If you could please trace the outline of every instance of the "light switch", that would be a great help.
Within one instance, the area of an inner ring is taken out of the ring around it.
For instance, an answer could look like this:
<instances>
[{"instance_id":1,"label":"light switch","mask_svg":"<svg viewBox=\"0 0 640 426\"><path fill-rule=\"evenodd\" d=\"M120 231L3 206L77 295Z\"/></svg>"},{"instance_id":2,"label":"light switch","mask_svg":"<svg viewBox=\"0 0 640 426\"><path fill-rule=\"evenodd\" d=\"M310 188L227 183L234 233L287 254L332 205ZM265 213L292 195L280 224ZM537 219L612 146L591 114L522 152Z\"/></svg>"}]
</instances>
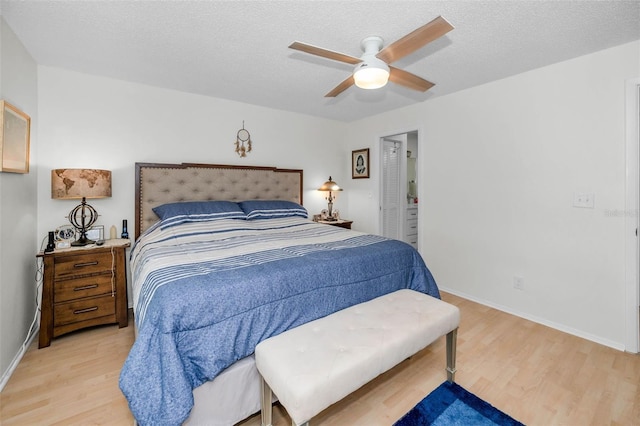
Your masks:
<instances>
[{"instance_id":1,"label":"light switch","mask_svg":"<svg viewBox=\"0 0 640 426\"><path fill-rule=\"evenodd\" d=\"M581 208L594 208L594 193L579 192L575 192L573 200L573 206Z\"/></svg>"}]
</instances>

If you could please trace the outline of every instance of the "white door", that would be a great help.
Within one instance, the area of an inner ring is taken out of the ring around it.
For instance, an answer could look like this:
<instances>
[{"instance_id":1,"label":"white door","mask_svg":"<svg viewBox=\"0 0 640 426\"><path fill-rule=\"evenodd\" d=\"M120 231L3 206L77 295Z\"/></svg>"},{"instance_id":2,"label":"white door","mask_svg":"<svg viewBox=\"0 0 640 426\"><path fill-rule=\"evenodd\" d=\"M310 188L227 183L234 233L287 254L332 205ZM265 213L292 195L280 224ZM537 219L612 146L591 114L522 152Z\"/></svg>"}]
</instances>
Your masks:
<instances>
[{"instance_id":1,"label":"white door","mask_svg":"<svg viewBox=\"0 0 640 426\"><path fill-rule=\"evenodd\" d=\"M401 202L404 196L405 181L402 177L402 161L405 150L406 142L406 135L398 135L396 136L383 138L381 150L382 154L381 214L382 224L382 235L386 237L403 240L403 219L404 211Z\"/></svg>"}]
</instances>

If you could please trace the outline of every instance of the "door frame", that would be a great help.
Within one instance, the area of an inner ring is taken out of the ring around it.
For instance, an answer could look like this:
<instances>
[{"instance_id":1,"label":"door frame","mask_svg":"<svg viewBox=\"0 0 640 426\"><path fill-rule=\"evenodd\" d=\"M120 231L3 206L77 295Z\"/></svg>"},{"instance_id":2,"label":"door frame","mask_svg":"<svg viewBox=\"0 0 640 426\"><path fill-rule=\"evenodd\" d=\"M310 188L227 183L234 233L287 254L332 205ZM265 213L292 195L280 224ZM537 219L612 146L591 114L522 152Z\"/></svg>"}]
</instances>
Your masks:
<instances>
[{"instance_id":1,"label":"door frame","mask_svg":"<svg viewBox=\"0 0 640 426\"><path fill-rule=\"evenodd\" d=\"M383 166L382 149L383 139L399 135L415 132L417 133L417 138L418 152L416 157L417 171L417 181L421 182L422 169L421 162L423 147L423 134L424 132L422 126L415 125L417 126L408 126L405 128L394 131L386 132L382 133L377 139L377 147L380 154L378 160L378 168L380 171L379 175L378 192L379 207L378 214L378 226L379 232L382 236L383 226L382 201L383 182L382 179L382 170ZM420 215L418 215L418 248L420 248L420 235L422 227L421 222ZM406 175L406 155L407 145L405 141L403 148L405 153L403 159L403 170ZM423 198L421 191L424 185L418 185L418 199Z\"/></svg>"},{"instance_id":2,"label":"door frame","mask_svg":"<svg viewBox=\"0 0 640 426\"><path fill-rule=\"evenodd\" d=\"M640 176L639 172L640 166L640 78L626 80L625 97L625 123L626 159L625 231L625 351L633 353L640 353L640 269L640 239L637 234L639 224Z\"/></svg>"}]
</instances>

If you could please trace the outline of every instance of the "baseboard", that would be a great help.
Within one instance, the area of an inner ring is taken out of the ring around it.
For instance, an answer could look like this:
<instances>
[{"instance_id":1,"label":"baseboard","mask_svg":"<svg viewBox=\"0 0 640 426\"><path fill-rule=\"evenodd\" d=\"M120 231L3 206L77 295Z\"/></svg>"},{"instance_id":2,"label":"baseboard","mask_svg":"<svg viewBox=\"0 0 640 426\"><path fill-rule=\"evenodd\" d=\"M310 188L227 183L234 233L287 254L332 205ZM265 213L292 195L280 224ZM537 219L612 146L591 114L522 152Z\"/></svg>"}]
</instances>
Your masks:
<instances>
[{"instance_id":1,"label":"baseboard","mask_svg":"<svg viewBox=\"0 0 640 426\"><path fill-rule=\"evenodd\" d=\"M39 327L36 327L32 333L23 345L20 350L16 355L7 369L2 375L0 379L0 393L2 391L12 375L21 360L33 341L38 335L39 331Z\"/></svg>"},{"instance_id":2,"label":"baseboard","mask_svg":"<svg viewBox=\"0 0 640 426\"><path fill-rule=\"evenodd\" d=\"M625 346L623 343L611 341L592 334L586 333L576 329L538 317L517 311L512 309L492 302L487 300L481 299L465 293L444 287L439 288L444 292L449 293L498 310L539 324L544 325L562 332L569 334L621 351L625 351Z\"/></svg>"}]
</instances>

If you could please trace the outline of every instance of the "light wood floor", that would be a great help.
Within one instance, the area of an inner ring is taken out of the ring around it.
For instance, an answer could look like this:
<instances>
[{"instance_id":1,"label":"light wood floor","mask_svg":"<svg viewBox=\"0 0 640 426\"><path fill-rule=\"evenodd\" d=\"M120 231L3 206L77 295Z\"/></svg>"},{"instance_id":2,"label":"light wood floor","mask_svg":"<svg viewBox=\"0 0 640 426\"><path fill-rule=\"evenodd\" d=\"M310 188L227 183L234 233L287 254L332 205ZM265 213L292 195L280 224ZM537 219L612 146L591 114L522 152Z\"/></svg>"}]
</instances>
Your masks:
<instances>
[{"instance_id":1,"label":"light wood floor","mask_svg":"<svg viewBox=\"0 0 640 426\"><path fill-rule=\"evenodd\" d=\"M640 425L640 356L623 353L448 294L443 294L443 299L460 307L462 319L458 337L458 357L456 382L527 425ZM121 330L115 326L105 326L72 334L54 340L49 348L38 350L36 342L31 346L0 396L0 422L3 426L18 425L89 425L94 424L131 425L133 420L118 386L119 371L133 341L133 326ZM437 342L314 418L313 425L390 425L446 379L444 337ZM275 426L288 426L290 421L282 409L278 407L274 410ZM258 414L242 422L241 426L257 426L260 422Z\"/></svg>"}]
</instances>

